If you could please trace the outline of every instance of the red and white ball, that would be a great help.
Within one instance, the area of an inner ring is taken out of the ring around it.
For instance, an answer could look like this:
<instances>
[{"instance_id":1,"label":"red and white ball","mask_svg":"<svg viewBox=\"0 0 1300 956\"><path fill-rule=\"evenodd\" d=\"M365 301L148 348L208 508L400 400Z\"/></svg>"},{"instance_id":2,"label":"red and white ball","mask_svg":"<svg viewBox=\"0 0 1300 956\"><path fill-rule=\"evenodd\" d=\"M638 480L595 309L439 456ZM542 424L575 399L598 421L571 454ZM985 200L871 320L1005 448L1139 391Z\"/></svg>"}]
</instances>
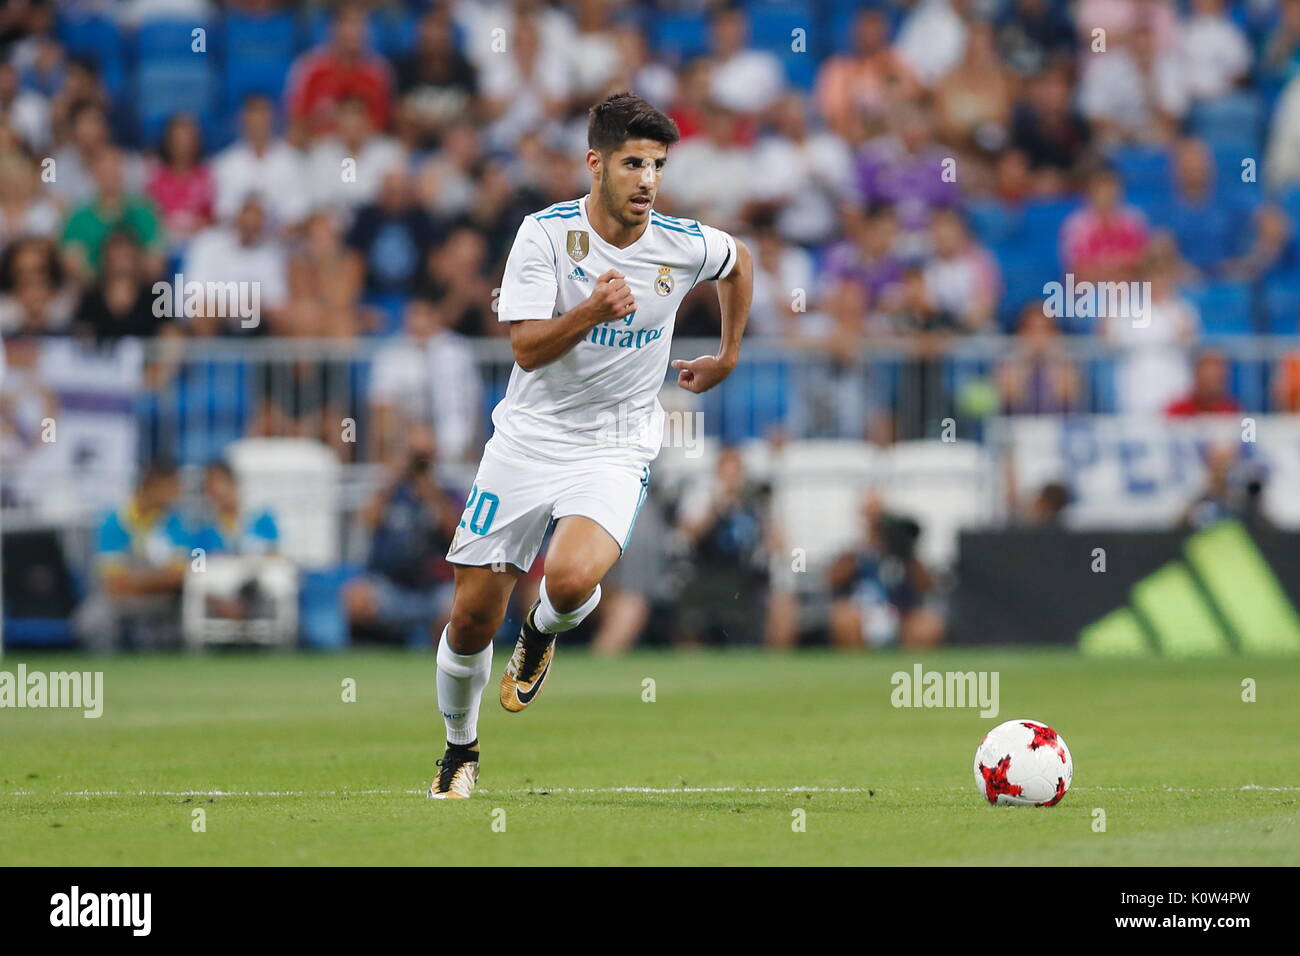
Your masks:
<instances>
[{"instance_id":1,"label":"red and white ball","mask_svg":"<svg viewBox=\"0 0 1300 956\"><path fill-rule=\"evenodd\" d=\"M979 745L974 759L974 779L979 792L990 803L1002 805L1033 806L1054 806L1063 798L1072 781L1073 765L1068 747L1056 731L1040 720L1019 719L1004 722L988 732Z\"/></svg>"}]
</instances>

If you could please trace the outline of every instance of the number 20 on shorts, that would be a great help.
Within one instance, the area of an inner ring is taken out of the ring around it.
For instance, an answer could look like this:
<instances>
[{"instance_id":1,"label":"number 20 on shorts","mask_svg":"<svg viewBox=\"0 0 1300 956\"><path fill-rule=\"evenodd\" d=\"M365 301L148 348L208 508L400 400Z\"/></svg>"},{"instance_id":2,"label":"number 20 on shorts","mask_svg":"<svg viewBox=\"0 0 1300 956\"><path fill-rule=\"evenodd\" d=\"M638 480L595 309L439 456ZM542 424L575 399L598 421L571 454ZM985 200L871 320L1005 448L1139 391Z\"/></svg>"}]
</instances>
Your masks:
<instances>
[{"instance_id":1,"label":"number 20 on shorts","mask_svg":"<svg viewBox=\"0 0 1300 956\"><path fill-rule=\"evenodd\" d=\"M488 533L499 506L499 499L497 495L485 492L480 494L478 487L474 484L467 501L462 519L458 525L462 528L468 528L473 534L482 535ZM467 521L465 515L469 516Z\"/></svg>"}]
</instances>

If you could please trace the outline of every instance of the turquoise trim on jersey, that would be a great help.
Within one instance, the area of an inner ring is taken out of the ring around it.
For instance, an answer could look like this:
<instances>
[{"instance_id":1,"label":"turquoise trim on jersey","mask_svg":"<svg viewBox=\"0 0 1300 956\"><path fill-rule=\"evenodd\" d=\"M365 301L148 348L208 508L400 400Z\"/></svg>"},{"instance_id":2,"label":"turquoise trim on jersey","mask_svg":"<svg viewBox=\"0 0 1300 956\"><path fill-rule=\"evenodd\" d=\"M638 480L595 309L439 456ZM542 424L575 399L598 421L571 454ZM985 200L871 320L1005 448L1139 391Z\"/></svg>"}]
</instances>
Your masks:
<instances>
[{"instance_id":1,"label":"turquoise trim on jersey","mask_svg":"<svg viewBox=\"0 0 1300 956\"><path fill-rule=\"evenodd\" d=\"M698 235L702 234L698 222L686 220L677 219L652 211L651 216L651 221L666 228L687 232Z\"/></svg>"},{"instance_id":2,"label":"turquoise trim on jersey","mask_svg":"<svg viewBox=\"0 0 1300 956\"><path fill-rule=\"evenodd\" d=\"M556 218L577 218L581 216L581 212L576 210L571 212L565 211L558 211L535 216L538 221L543 219Z\"/></svg>"},{"instance_id":3,"label":"turquoise trim on jersey","mask_svg":"<svg viewBox=\"0 0 1300 956\"><path fill-rule=\"evenodd\" d=\"M657 217L665 220L672 224L693 228L699 228L699 221L670 216L652 209L652 217Z\"/></svg>"},{"instance_id":4,"label":"turquoise trim on jersey","mask_svg":"<svg viewBox=\"0 0 1300 956\"><path fill-rule=\"evenodd\" d=\"M682 228L662 222L656 220L652 218L651 223L667 230L673 231L692 236L702 237L702 233L698 229L693 230Z\"/></svg>"}]
</instances>

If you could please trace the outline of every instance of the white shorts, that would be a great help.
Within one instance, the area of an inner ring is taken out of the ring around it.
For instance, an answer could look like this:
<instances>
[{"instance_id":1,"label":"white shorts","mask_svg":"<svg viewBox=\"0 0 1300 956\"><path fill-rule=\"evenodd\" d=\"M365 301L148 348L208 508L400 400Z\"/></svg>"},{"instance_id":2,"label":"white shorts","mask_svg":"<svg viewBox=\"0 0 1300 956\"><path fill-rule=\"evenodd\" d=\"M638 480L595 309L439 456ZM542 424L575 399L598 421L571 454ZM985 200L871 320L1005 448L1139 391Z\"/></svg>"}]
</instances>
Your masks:
<instances>
[{"instance_id":1,"label":"white shorts","mask_svg":"<svg viewBox=\"0 0 1300 956\"><path fill-rule=\"evenodd\" d=\"M512 564L527 573L537 555L550 522L572 514L587 517L603 527L621 548L626 548L639 512L646 499L649 480L649 465L603 461L558 463L509 456L493 441L487 443L464 511L447 556L449 563L474 566Z\"/></svg>"}]
</instances>

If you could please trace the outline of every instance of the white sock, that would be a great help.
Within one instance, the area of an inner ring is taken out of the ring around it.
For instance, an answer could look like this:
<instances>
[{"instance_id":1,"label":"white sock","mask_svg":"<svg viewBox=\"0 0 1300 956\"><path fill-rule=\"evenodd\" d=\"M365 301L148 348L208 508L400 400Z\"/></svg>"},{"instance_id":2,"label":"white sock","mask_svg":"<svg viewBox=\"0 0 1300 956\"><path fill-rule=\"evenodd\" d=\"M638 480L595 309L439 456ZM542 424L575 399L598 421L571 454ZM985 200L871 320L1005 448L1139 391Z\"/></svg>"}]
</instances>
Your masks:
<instances>
[{"instance_id":1,"label":"white sock","mask_svg":"<svg viewBox=\"0 0 1300 956\"><path fill-rule=\"evenodd\" d=\"M446 740L453 744L469 744L477 740L477 726L482 694L491 677L493 648L491 643L480 652L466 655L457 654L450 647L448 636L449 626L444 628L437 652L436 684L438 704L446 725Z\"/></svg>"},{"instance_id":2,"label":"white sock","mask_svg":"<svg viewBox=\"0 0 1300 956\"><path fill-rule=\"evenodd\" d=\"M570 630L583 621L598 606L601 596L601 589L598 583L593 593L579 608L569 612L559 612L553 607L547 593L545 575L540 584L539 598L540 602L534 615L534 626L543 633L558 633Z\"/></svg>"}]
</instances>

